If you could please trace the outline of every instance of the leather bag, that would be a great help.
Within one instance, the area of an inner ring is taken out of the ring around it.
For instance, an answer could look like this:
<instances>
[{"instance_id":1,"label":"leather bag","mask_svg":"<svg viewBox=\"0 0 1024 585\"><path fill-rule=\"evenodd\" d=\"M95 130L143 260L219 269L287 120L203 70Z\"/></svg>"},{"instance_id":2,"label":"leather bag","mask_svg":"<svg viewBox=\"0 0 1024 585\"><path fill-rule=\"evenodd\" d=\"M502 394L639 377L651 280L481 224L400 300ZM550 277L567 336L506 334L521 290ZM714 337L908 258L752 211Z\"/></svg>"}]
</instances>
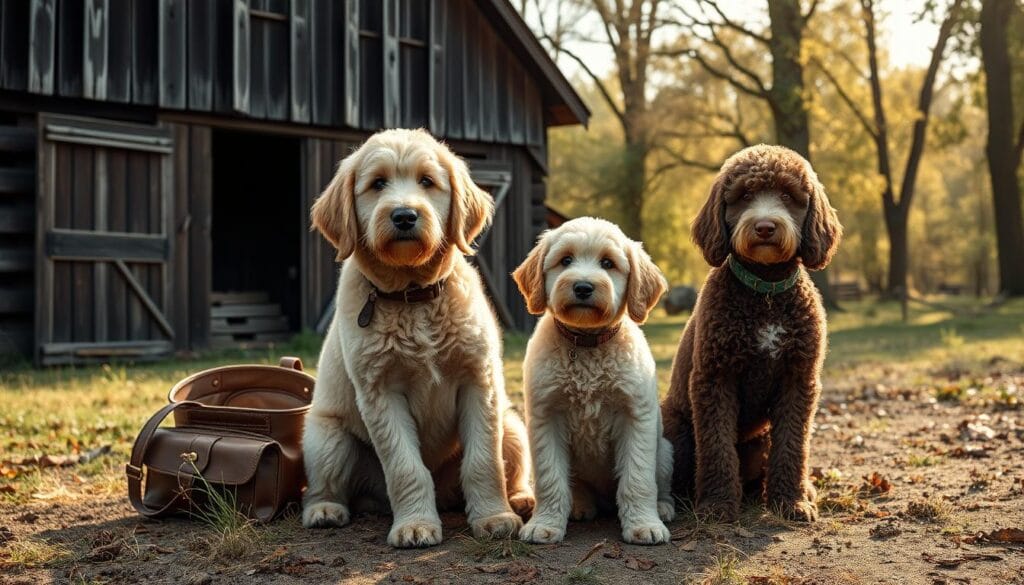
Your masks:
<instances>
[{"instance_id":1,"label":"leather bag","mask_svg":"<svg viewBox=\"0 0 1024 585\"><path fill-rule=\"evenodd\" d=\"M300 358L282 357L279 365L238 365L218 367L194 374L177 383L169 392L169 403L154 414L142 428L133 446L130 461L126 466L129 500L138 512L150 518L180 513L203 513L212 491L220 493L247 517L262 522L270 521L292 504L299 501L305 482L302 459L301 440L304 417L309 408L315 380L303 371ZM174 427L160 427L161 422L173 413Z\"/></svg>"}]
</instances>

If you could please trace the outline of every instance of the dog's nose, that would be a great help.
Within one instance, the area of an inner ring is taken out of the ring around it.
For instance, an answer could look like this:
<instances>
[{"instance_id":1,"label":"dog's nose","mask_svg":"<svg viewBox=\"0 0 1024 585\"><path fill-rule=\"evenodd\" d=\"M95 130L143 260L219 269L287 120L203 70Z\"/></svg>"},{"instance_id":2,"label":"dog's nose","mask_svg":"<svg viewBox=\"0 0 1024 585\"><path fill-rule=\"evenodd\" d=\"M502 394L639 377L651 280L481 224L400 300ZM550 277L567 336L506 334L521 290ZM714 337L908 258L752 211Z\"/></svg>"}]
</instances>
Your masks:
<instances>
[{"instance_id":1,"label":"dog's nose","mask_svg":"<svg viewBox=\"0 0 1024 585\"><path fill-rule=\"evenodd\" d=\"M400 208L393 210L390 217L396 228L402 231L408 231L414 227L418 218L418 214L414 209L408 208Z\"/></svg>"},{"instance_id":2,"label":"dog's nose","mask_svg":"<svg viewBox=\"0 0 1024 585\"><path fill-rule=\"evenodd\" d=\"M576 297L580 300L586 300L594 293L594 287L591 283L582 281L574 283L573 290Z\"/></svg>"},{"instance_id":3,"label":"dog's nose","mask_svg":"<svg viewBox=\"0 0 1024 585\"><path fill-rule=\"evenodd\" d=\"M767 239L771 237L774 234L776 227L774 222L766 220L756 222L755 227L755 231L760 238Z\"/></svg>"}]
</instances>

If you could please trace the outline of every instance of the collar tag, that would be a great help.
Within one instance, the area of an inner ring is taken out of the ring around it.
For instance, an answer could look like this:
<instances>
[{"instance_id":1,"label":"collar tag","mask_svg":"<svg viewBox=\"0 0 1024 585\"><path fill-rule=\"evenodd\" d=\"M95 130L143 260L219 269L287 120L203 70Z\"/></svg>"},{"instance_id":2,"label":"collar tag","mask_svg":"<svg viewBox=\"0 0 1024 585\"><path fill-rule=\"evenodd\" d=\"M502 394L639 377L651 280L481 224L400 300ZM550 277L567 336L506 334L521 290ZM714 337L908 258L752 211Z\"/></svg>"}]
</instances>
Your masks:
<instances>
[{"instance_id":1,"label":"collar tag","mask_svg":"<svg viewBox=\"0 0 1024 585\"><path fill-rule=\"evenodd\" d=\"M358 316L357 323L360 328L366 328L370 323L374 314L376 297L376 290L371 290L367 297L367 299Z\"/></svg>"}]
</instances>

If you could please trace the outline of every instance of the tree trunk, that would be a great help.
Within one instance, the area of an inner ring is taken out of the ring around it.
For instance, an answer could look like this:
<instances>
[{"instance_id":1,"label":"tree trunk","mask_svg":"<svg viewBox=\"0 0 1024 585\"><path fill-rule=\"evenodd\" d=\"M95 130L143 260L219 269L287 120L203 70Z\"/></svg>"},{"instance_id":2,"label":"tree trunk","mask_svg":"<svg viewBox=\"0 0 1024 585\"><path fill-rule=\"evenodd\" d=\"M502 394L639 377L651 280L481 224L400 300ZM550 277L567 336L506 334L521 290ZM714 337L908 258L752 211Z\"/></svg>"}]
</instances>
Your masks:
<instances>
[{"instance_id":1,"label":"tree trunk","mask_svg":"<svg viewBox=\"0 0 1024 585\"><path fill-rule=\"evenodd\" d=\"M999 268L999 290L1012 296L1024 296L1024 223L1022 219L1020 186L1017 180L1017 161L1015 151L1012 73L1007 40L1007 31L1014 7L1013 0L983 0L980 18L980 41L986 80L986 91L988 111L988 133L986 151L992 188Z\"/></svg>"},{"instance_id":2,"label":"tree trunk","mask_svg":"<svg viewBox=\"0 0 1024 585\"><path fill-rule=\"evenodd\" d=\"M895 298L901 298L907 292L908 256L908 215L904 207L886 203L884 211L885 222L890 241L889 258L889 265L887 293Z\"/></svg>"},{"instance_id":3,"label":"tree trunk","mask_svg":"<svg viewBox=\"0 0 1024 585\"><path fill-rule=\"evenodd\" d=\"M622 188L623 221L621 227L627 236L641 242L643 238L643 213L645 196L646 176L646 166L649 148L643 141L628 136L625 144L624 167L624 176Z\"/></svg>"},{"instance_id":4,"label":"tree trunk","mask_svg":"<svg viewBox=\"0 0 1024 585\"><path fill-rule=\"evenodd\" d=\"M800 58L803 28L806 24L800 8L800 0L769 0L768 5L771 27L770 50L772 57L772 72L773 80L768 99L772 111L777 143L796 151L810 161L809 147L810 143L809 115L804 98L803 65ZM826 307L839 308L828 280L826 270L811 272L811 278L821 293Z\"/></svg>"}]
</instances>

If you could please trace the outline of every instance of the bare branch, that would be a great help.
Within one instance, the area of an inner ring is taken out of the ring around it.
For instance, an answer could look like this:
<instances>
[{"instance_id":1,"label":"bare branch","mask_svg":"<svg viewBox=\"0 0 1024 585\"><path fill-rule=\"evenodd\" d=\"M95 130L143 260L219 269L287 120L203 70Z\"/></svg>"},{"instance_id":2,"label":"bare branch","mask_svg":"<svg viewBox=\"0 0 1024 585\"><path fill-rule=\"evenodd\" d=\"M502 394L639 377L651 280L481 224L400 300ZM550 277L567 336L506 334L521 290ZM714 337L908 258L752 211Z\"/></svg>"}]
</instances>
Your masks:
<instances>
[{"instance_id":1,"label":"bare branch","mask_svg":"<svg viewBox=\"0 0 1024 585\"><path fill-rule=\"evenodd\" d=\"M877 140L878 136L877 129L842 86L836 77L817 59L813 58L811 61L828 79L836 90L840 97L853 113L864 128L871 136Z\"/></svg>"},{"instance_id":2,"label":"bare branch","mask_svg":"<svg viewBox=\"0 0 1024 585\"><path fill-rule=\"evenodd\" d=\"M725 81L738 90L754 97L761 99L767 99L767 91L762 87L751 87L741 82L727 73L711 65L696 49L686 48L681 49L652 51L652 54L663 57L670 57L675 58L685 56L693 59L699 63L705 71L717 78Z\"/></svg>"},{"instance_id":3,"label":"bare branch","mask_svg":"<svg viewBox=\"0 0 1024 585\"><path fill-rule=\"evenodd\" d=\"M720 171L721 163L703 161L686 157L667 148L661 146L660 150L673 161L660 166L652 173L652 177L674 168L685 167L697 168L712 172Z\"/></svg>"},{"instance_id":4,"label":"bare branch","mask_svg":"<svg viewBox=\"0 0 1024 585\"><path fill-rule=\"evenodd\" d=\"M699 0L698 3L702 13L707 14L704 6L710 6L717 14L719 18L718 23L709 19L703 20L698 19L680 6L676 8L685 15L694 24L711 28L718 26L730 29L767 46L770 44L770 39L762 34L757 33L747 28L741 24L731 19L722 11L717 2L708 0Z\"/></svg>"},{"instance_id":5,"label":"bare branch","mask_svg":"<svg viewBox=\"0 0 1024 585\"><path fill-rule=\"evenodd\" d=\"M802 17L805 23L809 21L813 16L820 3L819 0L812 0L807 12L802 15Z\"/></svg>"},{"instance_id":6,"label":"bare branch","mask_svg":"<svg viewBox=\"0 0 1024 585\"><path fill-rule=\"evenodd\" d=\"M585 61L573 52L558 45L556 41L546 33L543 33L542 38L552 44L557 52L565 55L574 60L591 79L606 102L609 107L621 123L625 126L626 122L625 117L623 112L606 87L603 80L592 71Z\"/></svg>"}]
</instances>

